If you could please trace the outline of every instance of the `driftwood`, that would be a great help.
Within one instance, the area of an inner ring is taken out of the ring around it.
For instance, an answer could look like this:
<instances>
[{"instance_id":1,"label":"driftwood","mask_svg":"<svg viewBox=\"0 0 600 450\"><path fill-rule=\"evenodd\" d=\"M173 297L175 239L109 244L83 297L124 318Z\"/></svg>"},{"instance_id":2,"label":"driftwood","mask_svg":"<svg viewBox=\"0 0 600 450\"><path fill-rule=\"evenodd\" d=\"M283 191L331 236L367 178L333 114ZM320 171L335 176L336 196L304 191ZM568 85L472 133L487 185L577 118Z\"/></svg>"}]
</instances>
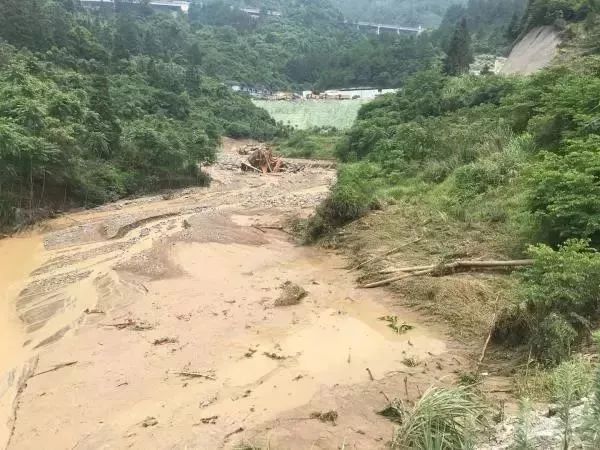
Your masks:
<instances>
[{"instance_id":1,"label":"driftwood","mask_svg":"<svg viewBox=\"0 0 600 450\"><path fill-rule=\"evenodd\" d=\"M359 264L352 269L356 270L361 268L368 264L378 261L390 255L395 253L404 248L410 245L418 242L422 240L422 237L417 239L403 244L388 251L381 255L372 258Z\"/></svg>"},{"instance_id":2,"label":"driftwood","mask_svg":"<svg viewBox=\"0 0 600 450\"><path fill-rule=\"evenodd\" d=\"M242 162L241 165L242 170L249 170L247 169L253 170L259 173L263 173L260 170L250 164L246 162Z\"/></svg>"},{"instance_id":3,"label":"driftwood","mask_svg":"<svg viewBox=\"0 0 600 450\"><path fill-rule=\"evenodd\" d=\"M499 261L495 260L487 261L456 261L451 263L425 266L406 267L398 270L399 275L376 282L367 284L362 286L364 288L373 288L387 285L397 281L415 276L431 275L436 276L443 276L454 272L460 269L485 268L506 268L530 266L534 263L534 260L528 259L526 260L519 260Z\"/></svg>"}]
</instances>

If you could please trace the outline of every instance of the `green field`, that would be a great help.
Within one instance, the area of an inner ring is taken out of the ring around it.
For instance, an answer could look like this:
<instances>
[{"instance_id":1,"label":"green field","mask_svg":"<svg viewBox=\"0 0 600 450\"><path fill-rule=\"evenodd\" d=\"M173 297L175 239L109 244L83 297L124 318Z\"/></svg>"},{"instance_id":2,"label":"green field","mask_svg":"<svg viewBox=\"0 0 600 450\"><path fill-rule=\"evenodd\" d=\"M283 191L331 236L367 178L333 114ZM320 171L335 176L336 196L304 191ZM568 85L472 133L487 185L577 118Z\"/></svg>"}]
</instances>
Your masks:
<instances>
[{"instance_id":1,"label":"green field","mask_svg":"<svg viewBox=\"0 0 600 450\"><path fill-rule=\"evenodd\" d=\"M289 125L299 129L307 129L315 127L335 127L339 129L347 129L351 127L357 115L359 108L369 100L312 100L290 101L271 101L259 100L253 101L256 105L267 110L272 117L279 122Z\"/></svg>"}]
</instances>

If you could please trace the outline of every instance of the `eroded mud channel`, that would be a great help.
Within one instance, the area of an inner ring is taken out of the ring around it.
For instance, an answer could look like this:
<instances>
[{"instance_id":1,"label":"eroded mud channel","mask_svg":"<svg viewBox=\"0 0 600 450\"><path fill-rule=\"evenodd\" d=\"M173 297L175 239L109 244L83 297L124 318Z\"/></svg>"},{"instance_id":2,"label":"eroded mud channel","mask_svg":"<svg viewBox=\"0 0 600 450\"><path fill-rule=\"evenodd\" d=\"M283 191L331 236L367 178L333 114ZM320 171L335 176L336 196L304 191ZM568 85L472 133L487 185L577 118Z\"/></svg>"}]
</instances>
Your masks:
<instances>
[{"instance_id":1,"label":"eroded mud channel","mask_svg":"<svg viewBox=\"0 0 600 450\"><path fill-rule=\"evenodd\" d=\"M243 442L266 448L305 449L364 448L384 448L394 425L376 412L386 406L386 397L412 397L461 367L455 345L447 342L444 331L402 307L383 290L358 290L343 258L326 250L297 246L281 227L289 217L308 215L325 195L334 177L333 169L309 162L303 170L278 176L242 174L235 170L235 143L229 143L219 162L211 169L215 181L210 189L188 189L170 196L124 201L91 211L71 214L46 225L22 253L31 256L18 264L30 274L1 278L7 293L2 307L13 312L12 328L1 335L12 345L2 352L4 373L0 404L6 429L1 434L9 449L186 448L210 449L231 448ZM275 306L286 282L307 291L297 305ZM384 316L415 327L401 334L392 329ZM2 264L7 264L8 253L1 254Z\"/></svg>"}]
</instances>

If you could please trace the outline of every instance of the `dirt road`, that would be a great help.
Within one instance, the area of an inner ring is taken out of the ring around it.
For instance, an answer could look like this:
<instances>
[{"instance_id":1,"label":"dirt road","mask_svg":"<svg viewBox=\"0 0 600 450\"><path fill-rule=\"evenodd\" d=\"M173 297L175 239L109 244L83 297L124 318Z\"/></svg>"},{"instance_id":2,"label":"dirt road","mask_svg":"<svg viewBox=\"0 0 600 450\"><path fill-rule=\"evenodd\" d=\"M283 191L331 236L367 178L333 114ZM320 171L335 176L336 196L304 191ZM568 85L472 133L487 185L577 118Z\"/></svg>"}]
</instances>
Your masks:
<instances>
[{"instance_id":1,"label":"dirt road","mask_svg":"<svg viewBox=\"0 0 600 450\"><path fill-rule=\"evenodd\" d=\"M375 413L387 405L383 395L414 398L431 384L460 369L462 363L443 330L401 307L383 290L358 290L341 256L328 251L295 245L288 233L276 228L294 216L307 216L325 196L334 176L334 169L310 161L300 172L264 176L238 171L237 143L228 140L217 164L210 168L214 181L210 188L185 189L172 194L118 202L94 210L72 213L48 223L34 236L0 242L3 298L2 311L10 312L3 321L1 358L0 411L7 426L0 433L0 443L10 449L186 448L205 449L232 448L243 444L275 449L384 448L393 431L392 423ZM309 293L297 306L274 306L287 280L304 288ZM397 335L382 317L396 316L415 328Z\"/></svg>"}]
</instances>

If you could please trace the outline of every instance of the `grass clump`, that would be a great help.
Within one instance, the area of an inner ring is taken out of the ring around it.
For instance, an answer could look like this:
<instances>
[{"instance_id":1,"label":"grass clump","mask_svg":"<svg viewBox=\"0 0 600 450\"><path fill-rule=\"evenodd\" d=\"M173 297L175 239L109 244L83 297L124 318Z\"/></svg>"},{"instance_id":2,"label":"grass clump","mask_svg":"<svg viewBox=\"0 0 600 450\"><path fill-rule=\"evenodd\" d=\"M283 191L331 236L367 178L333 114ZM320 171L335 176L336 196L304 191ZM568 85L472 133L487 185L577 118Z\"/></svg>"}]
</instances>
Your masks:
<instances>
[{"instance_id":1,"label":"grass clump","mask_svg":"<svg viewBox=\"0 0 600 450\"><path fill-rule=\"evenodd\" d=\"M431 387L412 408L403 410L401 426L396 430L392 443L392 449L457 449L464 448L473 443L474 435L477 430L484 425L484 418L485 407L473 391L464 387L451 388Z\"/></svg>"}]
</instances>

